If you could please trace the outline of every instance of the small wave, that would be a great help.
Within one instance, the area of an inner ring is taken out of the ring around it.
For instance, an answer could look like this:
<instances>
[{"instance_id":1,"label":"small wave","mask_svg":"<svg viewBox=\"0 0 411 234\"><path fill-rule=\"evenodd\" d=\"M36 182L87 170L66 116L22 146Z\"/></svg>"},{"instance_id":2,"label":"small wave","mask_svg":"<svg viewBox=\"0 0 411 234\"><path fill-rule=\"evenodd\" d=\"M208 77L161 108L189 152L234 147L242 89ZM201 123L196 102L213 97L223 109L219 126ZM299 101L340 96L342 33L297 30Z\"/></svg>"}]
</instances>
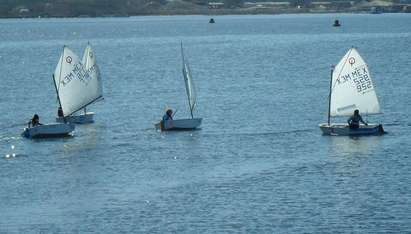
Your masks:
<instances>
[{"instance_id":1,"label":"small wave","mask_svg":"<svg viewBox=\"0 0 411 234\"><path fill-rule=\"evenodd\" d=\"M1 131L12 129L18 127L23 128L27 126L27 123L20 123L22 122L16 124L12 124L8 126L3 126L0 128L0 132Z\"/></svg>"},{"instance_id":2,"label":"small wave","mask_svg":"<svg viewBox=\"0 0 411 234\"><path fill-rule=\"evenodd\" d=\"M19 135L15 135L13 136L0 136L0 142L7 142L21 139L22 137Z\"/></svg>"},{"instance_id":3,"label":"small wave","mask_svg":"<svg viewBox=\"0 0 411 234\"><path fill-rule=\"evenodd\" d=\"M141 130L144 131L146 132L149 131L158 130L154 127L149 127L151 128L145 128Z\"/></svg>"},{"instance_id":4,"label":"small wave","mask_svg":"<svg viewBox=\"0 0 411 234\"><path fill-rule=\"evenodd\" d=\"M399 122L394 122L392 123L386 123L382 125L384 126L401 126L405 125Z\"/></svg>"},{"instance_id":5,"label":"small wave","mask_svg":"<svg viewBox=\"0 0 411 234\"><path fill-rule=\"evenodd\" d=\"M286 131L282 131L262 132L237 132L229 133L225 132L221 133L215 132L214 134L213 132L209 133L201 134L205 136L209 135L212 136L220 135L239 136L243 135L244 136L263 136L282 135L287 134L304 133L313 132L318 130L314 128L308 128L306 129L297 129Z\"/></svg>"}]
</instances>

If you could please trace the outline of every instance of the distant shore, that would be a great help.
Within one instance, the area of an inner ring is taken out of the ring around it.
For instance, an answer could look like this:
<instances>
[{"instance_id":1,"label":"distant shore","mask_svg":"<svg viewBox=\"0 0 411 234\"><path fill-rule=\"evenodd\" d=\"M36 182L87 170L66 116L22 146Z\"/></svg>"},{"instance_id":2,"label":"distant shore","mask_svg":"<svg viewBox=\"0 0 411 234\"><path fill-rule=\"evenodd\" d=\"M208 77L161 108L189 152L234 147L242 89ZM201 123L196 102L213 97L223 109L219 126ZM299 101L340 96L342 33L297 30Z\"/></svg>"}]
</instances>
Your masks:
<instances>
[{"instance_id":1,"label":"distant shore","mask_svg":"<svg viewBox=\"0 0 411 234\"><path fill-rule=\"evenodd\" d=\"M53 3L40 4L34 5L32 4L3 7L0 3L0 18L40 18L85 17L119 17L138 16L161 15L242 15L269 14L287 14L310 13L369 13L373 14L388 13L411 13L411 4L399 3L393 1L385 0L351 1L339 1L329 0L314 2L316 1L301 1L297 0L278 2L244 2L233 5L225 4L228 0L220 2L203 2L200 4L191 0L166 0L161 2L151 1L145 4L139 4L127 6L119 4L113 7L92 5L68 5Z\"/></svg>"},{"instance_id":2,"label":"distant shore","mask_svg":"<svg viewBox=\"0 0 411 234\"><path fill-rule=\"evenodd\" d=\"M330 11L290 10L280 10L282 11L274 10L245 11L243 10L225 10L227 11L211 12L198 11L180 12L181 11L173 12L169 11L165 12L161 11L161 12L146 13L136 14L127 14L89 15L60 15L46 16L42 15L12 16L0 16L0 19L8 19L31 18L92 18L127 17L150 16L173 16L196 15L214 16L235 15L267 15L290 14L328 14L335 13L362 14L376 14L368 11L361 10L355 11ZM384 13L411 13L411 12L381 12ZM378 14L382 13L377 13Z\"/></svg>"}]
</instances>

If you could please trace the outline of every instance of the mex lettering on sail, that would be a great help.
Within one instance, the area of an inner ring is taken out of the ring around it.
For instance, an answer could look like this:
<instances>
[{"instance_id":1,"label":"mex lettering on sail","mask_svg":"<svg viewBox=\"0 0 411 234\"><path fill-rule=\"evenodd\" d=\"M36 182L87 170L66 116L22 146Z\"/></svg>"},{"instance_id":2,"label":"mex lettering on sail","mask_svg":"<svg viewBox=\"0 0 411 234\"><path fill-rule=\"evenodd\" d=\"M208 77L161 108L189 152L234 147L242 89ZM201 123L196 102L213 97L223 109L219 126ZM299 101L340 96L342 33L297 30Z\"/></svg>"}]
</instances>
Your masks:
<instances>
[{"instance_id":1,"label":"mex lettering on sail","mask_svg":"<svg viewBox=\"0 0 411 234\"><path fill-rule=\"evenodd\" d=\"M88 84L91 79L91 78L88 72L85 70L83 65L79 63L78 63L74 65L73 71L78 79L83 83L86 85Z\"/></svg>"}]
</instances>

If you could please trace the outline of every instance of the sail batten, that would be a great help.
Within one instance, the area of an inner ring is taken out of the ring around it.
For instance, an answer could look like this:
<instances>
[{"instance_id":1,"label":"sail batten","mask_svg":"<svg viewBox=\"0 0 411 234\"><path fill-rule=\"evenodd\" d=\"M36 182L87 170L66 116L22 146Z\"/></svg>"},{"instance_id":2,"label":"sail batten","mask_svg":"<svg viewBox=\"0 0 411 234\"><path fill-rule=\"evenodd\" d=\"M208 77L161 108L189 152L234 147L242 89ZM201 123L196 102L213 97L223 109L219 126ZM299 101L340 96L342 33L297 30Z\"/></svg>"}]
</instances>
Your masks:
<instances>
[{"instance_id":1,"label":"sail batten","mask_svg":"<svg viewBox=\"0 0 411 234\"><path fill-rule=\"evenodd\" d=\"M376 114L380 113L380 107L371 78L371 76L367 65L355 48L351 48L335 67L332 76L330 107L330 116L350 116L357 108L361 113L368 114Z\"/></svg>"}]
</instances>

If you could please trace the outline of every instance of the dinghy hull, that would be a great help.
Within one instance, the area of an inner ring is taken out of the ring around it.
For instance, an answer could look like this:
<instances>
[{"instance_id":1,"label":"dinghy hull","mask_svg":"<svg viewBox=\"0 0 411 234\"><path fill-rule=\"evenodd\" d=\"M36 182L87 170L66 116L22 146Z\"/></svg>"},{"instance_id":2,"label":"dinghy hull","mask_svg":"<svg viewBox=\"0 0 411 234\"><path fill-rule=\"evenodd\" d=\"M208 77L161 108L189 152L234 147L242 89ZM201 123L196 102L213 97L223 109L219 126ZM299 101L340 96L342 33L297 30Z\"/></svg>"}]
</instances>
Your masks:
<instances>
[{"instance_id":1,"label":"dinghy hull","mask_svg":"<svg viewBox=\"0 0 411 234\"><path fill-rule=\"evenodd\" d=\"M48 124L36 126L35 127L25 128L22 134L24 137L33 139L34 138L49 138L64 137L70 135L71 132L75 130L75 125L70 123L66 124L61 124L57 123L59 124Z\"/></svg>"},{"instance_id":2,"label":"dinghy hull","mask_svg":"<svg viewBox=\"0 0 411 234\"><path fill-rule=\"evenodd\" d=\"M77 115L73 115L65 117L66 122L70 123L79 124L84 124L93 123L94 121L93 116L94 118L94 113L92 112L88 112L85 114ZM60 123L64 123L64 118L62 117L56 117L56 121Z\"/></svg>"},{"instance_id":3,"label":"dinghy hull","mask_svg":"<svg viewBox=\"0 0 411 234\"><path fill-rule=\"evenodd\" d=\"M182 119L167 121L167 126L164 126L163 121L158 122L160 123L155 124L156 129L160 129L162 131L187 131L196 129L200 126L202 122L202 118L194 118L192 119Z\"/></svg>"},{"instance_id":4,"label":"dinghy hull","mask_svg":"<svg viewBox=\"0 0 411 234\"><path fill-rule=\"evenodd\" d=\"M325 123L324 124L320 124L319 126L324 135L341 136L354 136L375 135L381 135L385 133L382 124L378 124L360 125L360 128L356 129L354 129L350 128L347 124L332 124L331 126Z\"/></svg>"}]
</instances>

